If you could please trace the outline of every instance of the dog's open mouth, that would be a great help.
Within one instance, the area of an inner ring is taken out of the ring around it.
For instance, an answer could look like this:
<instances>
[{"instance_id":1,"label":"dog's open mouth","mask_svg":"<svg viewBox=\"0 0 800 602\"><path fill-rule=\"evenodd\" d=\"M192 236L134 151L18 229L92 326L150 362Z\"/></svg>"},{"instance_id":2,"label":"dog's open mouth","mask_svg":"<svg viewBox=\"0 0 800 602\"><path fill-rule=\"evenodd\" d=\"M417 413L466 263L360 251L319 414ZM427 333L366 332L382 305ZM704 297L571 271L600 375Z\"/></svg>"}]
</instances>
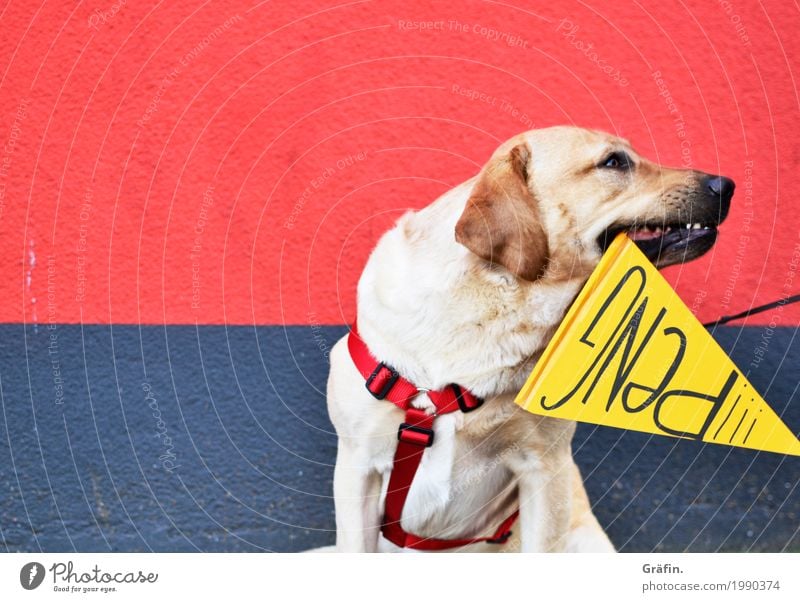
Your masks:
<instances>
[{"instance_id":1,"label":"dog's open mouth","mask_svg":"<svg viewBox=\"0 0 800 602\"><path fill-rule=\"evenodd\" d=\"M604 252L620 232L626 232L628 236L653 263L664 265L677 261L685 261L700 256L713 246L717 236L717 224L697 223L687 224L648 224L618 225L609 227L598 239L598 244Z\"/></svg>"}]
</instances>

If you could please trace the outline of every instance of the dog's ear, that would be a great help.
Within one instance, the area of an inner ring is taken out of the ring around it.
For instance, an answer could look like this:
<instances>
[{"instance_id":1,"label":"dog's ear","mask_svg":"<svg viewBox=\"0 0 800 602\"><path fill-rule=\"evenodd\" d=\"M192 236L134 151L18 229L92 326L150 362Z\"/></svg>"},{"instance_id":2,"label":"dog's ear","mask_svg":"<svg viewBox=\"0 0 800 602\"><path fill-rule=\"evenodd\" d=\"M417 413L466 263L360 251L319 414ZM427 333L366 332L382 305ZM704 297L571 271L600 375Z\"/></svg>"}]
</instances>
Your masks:
<instances>
[{"instance_id":1,"label":"dog's ear","mask_svg":"<svg viewBox=\"0 0 800 602\"><path fill-rule=\"evenodd\" d=\"M527 144L522 143L514 147L506 154L493 157L482 170L455 228L456 240L482 258L490 262L501 265L522 279L533 281L541 276L547 263L548 252L547 239L539 212L538 203L528 186L528 166L531 154Z\"/></svg>"}]
</instances>

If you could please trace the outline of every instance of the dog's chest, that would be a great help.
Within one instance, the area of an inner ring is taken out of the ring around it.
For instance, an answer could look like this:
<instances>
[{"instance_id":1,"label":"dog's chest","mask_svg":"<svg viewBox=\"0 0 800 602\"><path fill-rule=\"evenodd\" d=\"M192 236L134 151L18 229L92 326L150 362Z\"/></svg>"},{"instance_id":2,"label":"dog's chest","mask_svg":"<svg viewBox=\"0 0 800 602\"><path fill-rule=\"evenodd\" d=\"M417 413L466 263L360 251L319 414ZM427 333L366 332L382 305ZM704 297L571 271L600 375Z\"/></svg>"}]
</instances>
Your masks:
<instances>
[{"instance_id":1,"label":"dog's chest","mask_svg":"<svg viewBox=\"0 0 800 602\"><path fill-rule=\"evenodd\" d=\"M464 430L464 417L458 413L438 417L435 426L435 444L426 450L410 490L403 514L403 528L421 535L437 535L441 537L454 537L478 533L494 522L515 503L513 475L506 465L510 457L519 452L518 443L506 442L501 429L496 429L494 437L474 436ZM384 495L387 485L388 477L384 482Z\"/></svg>"}]
</instances>

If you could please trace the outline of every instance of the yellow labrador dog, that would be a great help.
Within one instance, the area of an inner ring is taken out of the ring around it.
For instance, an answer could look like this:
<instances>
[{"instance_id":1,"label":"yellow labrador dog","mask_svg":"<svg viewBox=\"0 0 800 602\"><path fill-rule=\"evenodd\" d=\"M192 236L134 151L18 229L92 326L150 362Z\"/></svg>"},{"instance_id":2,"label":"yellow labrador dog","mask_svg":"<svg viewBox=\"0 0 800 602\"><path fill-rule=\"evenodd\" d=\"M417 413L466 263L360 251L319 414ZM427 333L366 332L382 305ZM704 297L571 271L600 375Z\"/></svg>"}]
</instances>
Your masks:
<instances>
[{"instance_id":1,"label":"yellow labrador dog","mask_svg":"<svg viewBox=\"0 0 800 602\"><path fill-rule=\"evenodd\" d=\"M571 303L615 235L624 230L659 268L695 258L712 248L719 223L726 217L735 185L730 179L690 170L670 169L644 159L626 141L604 133L567 126L525 132L502 144L477 176L454 188L420 211L407 213L381 239L369 259L358 284L358 340L373 363L390 369L376 391L344 337L332 348L328 395L329 414L339 436L334 482L338 552L447 548L466 551L611 551L615 550L594 516L571 450L574 422L540 417L523 411L512 402ZM407 445L420 444L413 482L393 511L402 515L393 526L400 535L386 539L387 490L392 473L403 470L399 439ZM474 411L443 411L438 401L453 383L483 404ZM406 406L381 397L394 375L413 386ZM401 425L410 414L430 418L425 426ZM416 545L412 542L454 540L457 547ZM509 525L519 511L511 532L498 537L498 525Z\"/></svg>"}]
</instances>

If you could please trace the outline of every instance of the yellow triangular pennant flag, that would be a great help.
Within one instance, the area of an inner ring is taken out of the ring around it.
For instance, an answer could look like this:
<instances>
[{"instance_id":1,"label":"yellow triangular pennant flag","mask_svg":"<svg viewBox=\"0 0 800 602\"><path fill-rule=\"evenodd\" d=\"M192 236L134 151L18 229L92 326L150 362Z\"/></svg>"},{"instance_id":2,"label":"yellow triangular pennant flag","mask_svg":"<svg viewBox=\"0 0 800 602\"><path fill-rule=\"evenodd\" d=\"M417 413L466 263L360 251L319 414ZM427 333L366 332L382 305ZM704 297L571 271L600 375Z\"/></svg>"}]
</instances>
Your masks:
<instances>
[{"instance_id":1,"label":"yellow triangular pennant flag","mask_svg":"<svg viewBox=\"0 0 800 602\"><path fill-rule=\"evenodd\" d=\"M523 408L535 414L682 438L800 456L800 442L745 378L633 241L623 234L615 239L573 304L515 401Z\"/></svg>"}]
</instances>

